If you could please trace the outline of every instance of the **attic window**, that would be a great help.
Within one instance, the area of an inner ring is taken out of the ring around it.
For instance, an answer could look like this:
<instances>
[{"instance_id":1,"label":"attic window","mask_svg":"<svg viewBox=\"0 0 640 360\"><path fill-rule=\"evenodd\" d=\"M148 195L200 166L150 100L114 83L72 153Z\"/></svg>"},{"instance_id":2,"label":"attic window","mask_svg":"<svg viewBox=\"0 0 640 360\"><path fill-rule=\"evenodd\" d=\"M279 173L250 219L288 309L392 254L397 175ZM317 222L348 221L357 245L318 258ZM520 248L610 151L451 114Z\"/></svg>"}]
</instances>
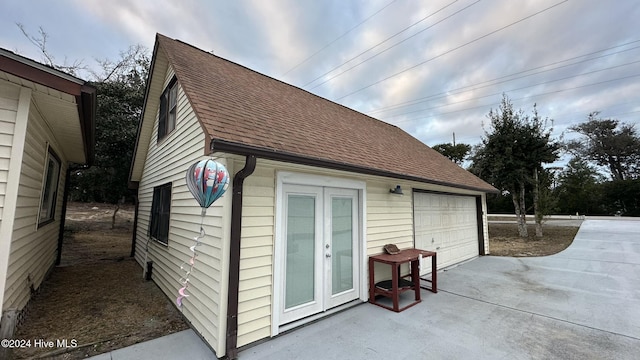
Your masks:
<instances>
[{"instance_id":1,"label":"attic window","mask_svg":"<svg viewBox=\"0 0 640 360\"><path fill-rule=\"evenodd\" d=\"M160 99L159 125L158 128L158 141L159 141L172 131L174 130L176 125L177 105L177 80L174 76L166 88L163 92Z\"/></svg>"}]
</instances>

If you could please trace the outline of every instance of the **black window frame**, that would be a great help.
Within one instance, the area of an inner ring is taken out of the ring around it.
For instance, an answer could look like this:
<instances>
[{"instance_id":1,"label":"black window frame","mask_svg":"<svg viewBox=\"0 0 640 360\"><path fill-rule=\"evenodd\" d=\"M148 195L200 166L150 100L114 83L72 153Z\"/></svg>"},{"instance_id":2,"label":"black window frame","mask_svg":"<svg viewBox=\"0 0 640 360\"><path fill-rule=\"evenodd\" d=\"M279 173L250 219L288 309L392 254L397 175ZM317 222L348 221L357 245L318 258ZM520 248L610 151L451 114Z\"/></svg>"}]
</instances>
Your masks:
<instances>
[{"instance_id":1,"label":"black window frame","mask_svg":"<svg viewBox=\"0 0 640 360\"><path fill-rule=\"evenodd\" d=\"M57 202L58 189L60 184L60 178L62 163L60 158L51 147L50 145L47 145L47 154L45 161L40 206L38 214L38 223L37 227L39 228L55 221L55 213ZM44 209L46 203L48 209ZM53 164L53 170L51 167Z\"/></svg>"},{"instance_id":2,"label":"black window frame","mask_svg":"<svg viewBox=\"0 0 640 360\"><path fill-rule=\"evenodd\" d=\"M177 99L178 93L177 78L174 76L163 92L160 98L160 105L158 121L158 141L160 141L175 129L177 120Z\"/></svg>"},{"instance_id":3,"label":"black window frame","mask_svg":"<svg viewBox=\"0 0 640 360\"><path fill-rule=\"evenodd\" d=\"M164 245L168 246L168 239L171 208L172 182L154 187L149 227L149 236L156 241Z\"/></svg>"}]
</instances>

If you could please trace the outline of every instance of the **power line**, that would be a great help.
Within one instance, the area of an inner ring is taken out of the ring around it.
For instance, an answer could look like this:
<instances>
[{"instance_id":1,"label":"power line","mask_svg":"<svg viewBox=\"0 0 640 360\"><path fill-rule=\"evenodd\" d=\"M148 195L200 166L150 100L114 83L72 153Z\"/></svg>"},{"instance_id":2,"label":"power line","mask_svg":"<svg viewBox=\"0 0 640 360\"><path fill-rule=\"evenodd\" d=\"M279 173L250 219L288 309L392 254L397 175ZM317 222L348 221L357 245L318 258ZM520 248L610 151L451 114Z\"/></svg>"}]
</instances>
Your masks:
<instances>
[{"instance_id":1,"label":"power line","mask_svg":"<svg viewBox=\"0 0 640 360\"><path fill-rule=\"evenodd\" d=\"M547 67L609 50L635 43L640 42L640 40L636 40L630 42L570 58L528 69L506 75L500 77L461 87L418 98L371 110L365 113L370 114L389 111L404 107L415 105L420 103L445 97L449 95L458 95L465 92L477 90L482 88L499 84L546 72L606 57L614 55L639 48L638 46L603 55L582 60L577 62L525 75L512 78L504 81L494 82L496 81ZM487 85L479 86L477 85L492 83Z\"/></svg>"},{"instance_id":2,"label":"power line","mask_svg":"<svg viewBox=\"0 0 640 360\"><path fill-rule=\"evenodd\" d=\"M556 124L562 121L567 122L566 118L574 118L573 114L574 115L579 115L585 117L588 112L573 111L575 112L563 112L558 114L554 114L552 118ZM636 111L630 111L614 113L610 114L610 113L604 111L600 114L604 115L604 117L609 118L616 118L625 115L640 113L640 109ZM481 137L483 135L468 135L460 136L458 132L456 135L456 141L460 142L469 139L476 139ZM619 106L626 105L632 103L637 103L637 101L629 101L625 102L606 105L606 109L611 109ZM486 105L449 112L452 113L458 112L480 108L485 108L491 106L490 104ZM509 99L515 101L526 99L524 98L517 99ZM428 118L432 118L437 116L431 116Z\"/></svg>"},{"instance_id":3,"label":"power line","mask_svg":"<svg viewBox=\"0 0 640 360\"><path fill-rule=\"evenodd\" d=\"M470 101L498 95L505 92L512 92L521 90L529 88L552 83L578 77L592 74L617 68L634 64L640 63L640 60L635 61L618 65L601 69L591 71L579 74L568 76L547 81L535 84L522 87L499 92L481 96L458 101L423 109L415 110L410 111L392 115L387 118L392 118L408 114L426 111L431 110L438 108L457 104Z\"/></svg>"},{"instance_id":4,"label":"power line","mask_svg":"<svg viewBox=\"0 0 640 360\"><path fill-rule=\"evenodd\" d=\"M594 86L616 81L623 80L640 76L640 73L617 78L606 80L594 83L586 84L578 86L536 94L524 97L512 99L509 99L513 101L516 101L548 95L563 92L574 90L587 87ZM434 118L438 116L447 115L455 113L478 109L481 108L485 108L491 104L482 105L440 113L437 115L429 116L425 117L423 116L412 118L407 118L396 121L391 122L384 120L387 122L395 124L403 123L409 121L419 119L425 119Z\"/></svg>"},{"instance_id":5,"label":"power line","mask_svg":"<svg viewBox=\"0 0 640 360\"><path fill-rule=\"evenodd\" d=\"M388 41L415 26L457 2L459 0L455 0L434 12L426 16L421 19L375 45L369 48L346 61L310 81L302 86L305 87L320 79L328 74L354 60L364 54L372 50ZM463 8L433 24L423 29L395 44L353 66L338 74L316 85L309 90L314 89L323 84L349 71L365 62L370 60L375 57L408 40L433 27L438 24L447 19L478 3L480 0L479 0Z\"/></svg>"},{"instance_id":6,"label":"power line","mask_svg":"<svg viewBox=\"0 0 640 360\"><path fill-rule=\"evenodd\" d=\"M351 92L336 99L338 101L364 90L388 80L410 70L414 69L426 63L450 53L480 40L519 23L526 20L545 12L564 3L569 0L564 0L560 2L509 24L497 29L490 32L475 39L458 46L417 64L394 74L386 77L371 84Z\"/></svg>"},{"instance_id":7,"label":"power line","mask_svg":"<svg viewBox=\"0 0 640 360\"><path fill-rule=\"evenodd\" d=\"M359 27L361 25L369 20L398 0L393 0L388 3L383 7L354 26L330 42L325 45L321 48L305 59L281 75L283 77L303 64L336 42L344 37L352 31Z\"/></svg>"}]
</instances>

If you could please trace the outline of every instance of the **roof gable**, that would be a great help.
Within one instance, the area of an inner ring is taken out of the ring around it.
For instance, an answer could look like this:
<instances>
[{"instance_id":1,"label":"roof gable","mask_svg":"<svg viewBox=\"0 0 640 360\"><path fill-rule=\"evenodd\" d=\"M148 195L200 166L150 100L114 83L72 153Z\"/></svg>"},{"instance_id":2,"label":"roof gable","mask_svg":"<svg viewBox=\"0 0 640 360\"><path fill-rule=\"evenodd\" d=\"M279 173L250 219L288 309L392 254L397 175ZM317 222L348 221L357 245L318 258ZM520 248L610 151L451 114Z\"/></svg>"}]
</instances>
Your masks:
<instances>
[{"instance_id":1,"label":"roof gable","mask_svg":"<svg viewBox=\"0 0 640 360\"><path fill-rule=\"evenodd\" d=\"M276 159L279 154L293 161L322 164L331 167L427 182L483 191L497 191L493 187L457 165L401 129L338 104L296 87L259 73L184 43L158 34L156 45L162 48L192 106L195 113L213 143L213 150L223 150L215 144L225 144L224 151L242 153L243 149L269 155Z\"/></svg>"}]
</instances>

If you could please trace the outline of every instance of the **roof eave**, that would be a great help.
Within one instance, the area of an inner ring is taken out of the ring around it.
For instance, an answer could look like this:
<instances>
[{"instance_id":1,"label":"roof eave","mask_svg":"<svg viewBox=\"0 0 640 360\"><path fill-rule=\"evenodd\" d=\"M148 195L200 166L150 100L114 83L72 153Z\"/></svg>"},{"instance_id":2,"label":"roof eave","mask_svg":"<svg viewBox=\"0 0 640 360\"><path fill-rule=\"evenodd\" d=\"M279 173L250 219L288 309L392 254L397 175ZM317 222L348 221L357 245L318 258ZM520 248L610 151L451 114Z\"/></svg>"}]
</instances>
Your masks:
<instances>
[{"instance_id":1,"label":"roof eave","mask_svg":"<svg viewBox=\"0 0 640 360\"><path fill-rule=\"evenodd\" d=\"M95 122L97 103L97 97L95 87L80 79L68 74L1 48L0 48L0 67L4 71L18 77L73 96L75 97L80 125L82 134L85 157L85 164L91 165L95 157Z\"/></svg>"},{"instance_id":2,"label":"roof eave","mask_svg":"<svg viewBox=\"0 0 640 360\"><path fill-rule=\"evenodd\" d=\"M9 73L22 78L51 88L71 95L77 96L81 95L81 87L85 85L85 81L68 74L32 60L0 48L0 68Z\"/></svg>"},{"instance_id":3,"label":"roof eave","mask_svg":"<svg viewBox=\"0 0 640 360\"><path fill-rule=\"evenodd\" d=\"M422 178L405 174L401 174L383 170L365 167L328 160L303 156L296 154L264 148L218 139L213 139L210 144L209 150L212 152L224 152L243 156L252 155L260 158L298 164L313 166L323 168L387 177L398 179L444 186L467 190L478 191L486 193L497 193L498 191L493 191L488 189Z\"/></svg>"}]
</instances>

